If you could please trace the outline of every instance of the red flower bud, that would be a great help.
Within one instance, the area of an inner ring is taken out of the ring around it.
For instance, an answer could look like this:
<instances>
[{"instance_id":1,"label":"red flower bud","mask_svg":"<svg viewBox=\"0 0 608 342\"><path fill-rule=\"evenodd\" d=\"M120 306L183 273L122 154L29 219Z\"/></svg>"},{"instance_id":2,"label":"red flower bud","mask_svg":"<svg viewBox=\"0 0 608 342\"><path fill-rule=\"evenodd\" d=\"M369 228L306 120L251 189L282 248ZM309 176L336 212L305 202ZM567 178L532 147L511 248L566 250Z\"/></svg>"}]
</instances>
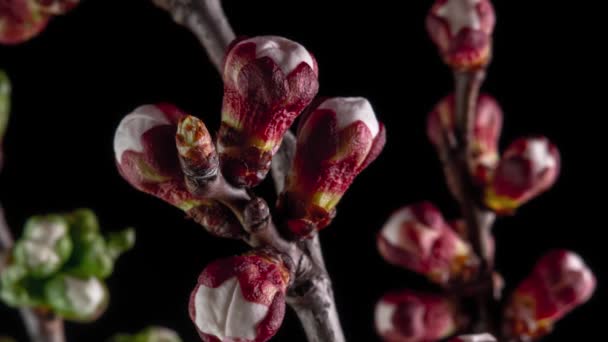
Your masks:
<instances>
[{"instance_id":1,"label":"red flower bud","mask_svg":"<svg viewBox=\"0 0 608 342\"><path fill-rule=\"evenodd\" d=\"M79 4L80 0L34 0L34 1L40 9L46 13L57 15L64 14L71 10Z\"/></svg>"},{"instance_id":2,"label":"red flower bud","mask_svg":"<svg viewBox=\"0 0 608 342\"><path fill-rule=\"evenodd\" d=\"M211 234L222 237L239 238L242 233L242 228L232 213L220 203L214 200L195 196L188 191L178 155L178 149L186 170L208 174L213 174L203 166L214 166L213 157L214 153L208 132L200 120L184 114L175 106L168 104L140 106L122 120L116 132L114 140L114 148L118 169L122 177L134 187L139 190L159 198L185 211L198 223L204 226ZM217 168L217 156L214 164Z\"/></svg>"},{"instance_id":3,"label":"red flower bud","mask_svg":"<svg viewBox=\"0 0 608 342\"><path fill-rule=\"evenodd\" d=\"M365 98L331 98L321 102L303 117L298 132L296 152L293 165L287 181L286 188L281 199L280 207L287 212L289 228L297 235L306 235L315 229L319 230L327 226L334 214L335 207L358 174L370 164L380 154L385 142L385 133L384 126L378 122L370 103Z\"/></svg>"},{"instance_id":4,"label":"red flower bud","mask_svg":"<svg viewBox=\"0 0 608 342\"><path fill-rule=\"evenodd\" d=\"M479 98L477 102L476 114L474 118L472 140L471 142L472 154L471 162L469 166L471 172L475 180L480 184L485 184L489 175L495 168L498 162L498 143L502 129L503 117L502 111L495 99L488 95L483 94ZM456 132L455 102L453 93L439 102L433 111L429 114L427 124L427 134L432 144L441 149L446 148L444 140L444 134L448 137L453 137Z\"/></svg>"},{"instance_id":5,"label":"red flower bud","mask_svg":"<svg viewBox=\"0 0 608 342\"><path fill-rule=\"evenodd\" d=\"M49 15L41 12L39 7L33 1L27 0L0 0L0 44L9 44L9 45L22 43L32 38L41 32L46 26L49 19Z\"/></svg>"},{"instance_id":6,"label":"red flower bud","mask_svg":"<svg viewBox=\"0 0 608 342\"><path fill-rule=\"evenodd\" d=\"M208 265L199 277L197 285L191 295L189 306L190 316L203 340L207 342L237 341L242 342L264 342L271 338L278 330L283 320L285 309L285 293L289 278L289 273L282 263L267 255L258 253L218 260Z\"/></svg>"},{"instance_id":7,"label":"red flower bud","mask_svg":"<svg viewBox=\"0 0 608 342\"><path fill-rule=\"evenodd\" d=\"M375 318L376 330L385 342L422 342L435 341L451 335L465 323L454 301L439 295L416 293L412 291L407 290L399 292L391 293L384 296L376 305Z\"/></svg>"},{"instance_id":8,"label":"red flower bud","mask_svg":"<svg viewBox=\"0 0 608 342\"><path fill-rule=\"evenodd\" d=\"M496 337L495 339L492 335L485 333L487 334L467 335L463 335L449 340L449 342L497 342Z\"/></svg>"},{"instance_id":9,"label":"red flower bud","mask_svg":"<svg viewBox=\"0 0 608 342\"><path fill-rule=\"evenodd\" d=\"M425 275L433 281L442 284L470 279L478 264L478 261L469 245L462 240L445 222L440 212L430 202L421 202L401 209L391 216L377 237L378 248L381 254L389 263L400 266Z\"/></svg>"},{"instance_id":10,"label":"red flower bud","mask_svg":"<svg viewBox=\"0 0 608 342\"><path fill-rule=\"evenodd\" d=\"M505 152L486 190L485 199L486 205L499 213L507 214L512 212L521 205L549 189L555 182L559 173L560 165L560 157L557 149L546 137L536 137L532 138L521 138L512 143Z\"/></svg>"},{"instance_id":11,"label":"red flower bud","mask_svg":"<svg viewBox=\"0 0 608 342\"><path fill-rule=\"evenodd\" d=\"M312 54L299 44L285 38L274 36L260 36L233 42L226 55L223 72L224 86L224 96L222 112L222 122L219 134L218 146L224 173L229 180L239 186L253 187L262 181L269 170L272 157L279 148L284 134L304 108L311 102L318 90L318 71L317 64Z\"/></svg>"},{"instance_id":12,"label":"red flower bud","mask_svg":"<svg viewBox=\"0 0 608 342\"><path fill-rule=\"evenodd\" d=\"M492 44L492 35L495 24L495 14L491 2L487 0L437 0L432 7L427 18L427 29L431 38L437 46L446 64L457 70L469 70L481 68L488 64L491 56Z\"/></svg>"},{"instance_id":13,"label":"red flower bud","mask_svg":"<svg viewBox=\"0 0 608 342\"><path fill-rule=\"evenodd\" d=\"M514 292L506 309L507 324L506 329L511 336L518 337L537 338L549 333L554 323L576 307L588 301L595 290L596 280L593 274L581 257L574 253L566 250L554 250L542 257L533 270L531 275L522 282Z\"/></svg>"}]
</instances>

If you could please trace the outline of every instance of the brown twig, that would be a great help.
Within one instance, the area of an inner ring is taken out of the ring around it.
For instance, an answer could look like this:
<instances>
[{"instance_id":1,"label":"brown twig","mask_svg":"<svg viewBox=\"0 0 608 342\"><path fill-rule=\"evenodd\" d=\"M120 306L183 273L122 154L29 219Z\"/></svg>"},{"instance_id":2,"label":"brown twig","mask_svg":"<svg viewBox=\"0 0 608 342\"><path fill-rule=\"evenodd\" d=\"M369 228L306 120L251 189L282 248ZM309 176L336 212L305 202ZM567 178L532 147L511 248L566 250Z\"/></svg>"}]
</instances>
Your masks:
<instances>
[{"instance_id":1,"label":"brown twig","mask_svg":"<svg viewBox=\"0 0 608 342\"><path fill-rule=\"evenodd\" d=\"M477 100L479 95L479 90L485 74L485 70L466 72L455 72L455 111L456 125L455 136L444 134L444 146L441 157L449 186L459 203L467 228L467 238L476 254L480 257L480 269L479 276L471 286L479 289L474 295L477 308L477 320L478 324L474 329L478 332L495 332L494 311L496 307L496 301L493 280L493 258L487 242L491 240L491 228L495 220L495 214L484 207L480 202L481 195L471 176L470 167L472 163L472 143Z\"/></svg>"},{"instance_id":2,"label":"brown twig","mask_svg":"<svg viewBox=\"0 0 608 342\"><path fill-rule=\"evenodd\" d=\"M303 241L295 240L287 233L282 231L275 224L265 201L242 189L234 187L225 181L220 171L216 178L205 184L200 184L199 180L193 179L188 181L190 190L196 194L215 198L230 208L238 219L246 232L243 240L254 248L271 248L279 252L286 264L292 267L291 272L293 276L292 283L288 290L287 301L299 317L310 342L344 342L345 338L338 317L330 279L325 267L318 236ZM218 71L222 74L222 62L227 46L235 37L218 0L151 0L157 5L171 14L176 22L190 29L202 43ZM281 192L284 186L285 178L295 153L295 136L287 131L279 151L272 161L272 173L277 192ZM186 175L193 175L185 170Z\"/></svg>"},{"instance_id":3,"label":"brown twig","mask_svg":"<svg viewBox=\"0 0 608 342\"><path fill-rule=\"evenodd\" d=\"M31 308L21 308L20 313L31 342L65 342L65 337L63 320L52 314L41 311ZM2 208L0 206L0 274L3 271L9 258L10 252L14 242L9 228L5 220Z\"/></svg>"}]
</instances>

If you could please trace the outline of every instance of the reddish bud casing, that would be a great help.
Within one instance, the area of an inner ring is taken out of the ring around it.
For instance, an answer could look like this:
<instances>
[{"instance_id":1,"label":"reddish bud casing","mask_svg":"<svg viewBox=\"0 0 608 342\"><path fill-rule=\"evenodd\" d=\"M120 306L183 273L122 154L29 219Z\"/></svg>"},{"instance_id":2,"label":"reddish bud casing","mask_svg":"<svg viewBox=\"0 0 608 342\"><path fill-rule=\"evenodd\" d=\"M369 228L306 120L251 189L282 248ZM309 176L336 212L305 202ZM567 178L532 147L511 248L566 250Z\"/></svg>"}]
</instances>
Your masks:
<instances>
[{"instance_id":1,"label":"reddish bud casing","mask_svg":"<svg viewBox=\"0 0 608 342\"><path fill-rule=\"evenodd\" d=\"M474 118L471 146L471 155L469 167L471 173L478 184L482 185L486 183L490 173L495 169L499 159L498 144L502 129L503 119L502 110L494 98L488 95L482 94L477 101L476 114ZM427 134L430 141L434 145L439 149L443 149L447 148L445 138L454 139L456 132L456 119L454 95L450 94L439 102L431 113L429 114L427 122Z\"/></svg>"},{"instance_id":2,"label":"reddish bud casing","mask_svg":"<svg viewBox=\"0 0 608 342\"><path fill-rule=\"evenodd\" d=\"M506 332L511 336L515 337L536 339L550 332L554 323L576 307L588 301L594 292L596 285L596 280L593 274L581 257L574 253L566 250L554 250L542 257L536 265L531 275L520 284L513 294L507 306L506 313Z\"/></svg>"},{"instance_id":3,"label":"reddish bud casing","mask_svg":"<svg viewBox=\"0 0 608 342\"><path fill-rule=\"evenodd\" d=\"M435 341L450 336L459 329L466 320L460 314L455 302L445 297L431 294L423 294L407 290L399 292L391 293L386 295L376 304L375 319L376 330L383 340L387 342L422 342Z\"/></svg>"},{"instance_id":4,"label":"reddish bud casing","mask_svg":"<svg viewBox=\"0 0 608 342\"><path fill-rule=\"evenodd\" d=\"M253 187L262 181L269 170L272 157L279 148L284 134L304 108L311 102L318 90L318 71L317 64L312 54L301 45L285 38L274 36L260 36L252 38L239 40L232 43L225 58L223 71L224 87L224 95L222 111L222 121L218 138L218 149L221 159L223 171L228 180L238 186Z\"/></svg>"},{"instance_id":5,"label":"reddish bud casing","mask_svg":"<svg viewBox=\"0 0 608 342\"><path fill-rule=\"evenodd\" d=\"M35 1L27 0L0 0L0 44L5 44L10 45L22 43L32 38L41 32L47 25L50 16L42 11Z\"/></svg>"},{"instance_id":6,"label":"reddish bud casing","mask_svg":"<svg viewBox=\"0 0 608 342\"><path fill-rule=\"evenodd\" d=\"M377 242L380 253L389 263L406 268L424 275L435 282L444 285L449 283L467 281L474 273L478 265L478 261L469 245L462 240L446 223L438 209L428 202L424 202L402 208L391 216L378 235Z\"/></svg>"},{"instance_id":7,"label":"reddish bud casing","mask_svg":"<svg viewBox=\"0 0 608 342\"><path fill-rule=\"evenodd\" d=\"M237 341L242 342L263 342L269 340L278 330L283 320L285 309L285 293L289 278L289 273L282 263L268 255L260 253L252 254L218 260L208 265L199 277L197 285L191 295L189 307L190 316L203 340L209 342Z\"/></svg>"},{"instance_id":8,"label":"reddish bud casing","mask_svg":"<svg viewBox=\"0 0 608 342\"><path fill-rule=\"evenodd\" d=\"M485 200L487 206L497 212L503 214L509 214L523 204L547 190L554 184L558 176L560 168L560 157L558 149L546 137L520 138L510 145L504 153L486 189Z\"/></svg>"},{"instance_id":9,"label":"reddish bud casing","mask_svg":"<svg viewBox=\"0 0 608 342\"><path fill-rule=\"evenodd\" d=\"M380 154L385 142L385 127L377 120L370 103L365 98L329 98L312 107L302 119L297 136L297 146L293 164L287 180L285 191L282 195L279 206L285 211L290 230L297 235L303 236L327 226L333 217L336 206L357 175L371 163Z\"/></svg>"},{"instance_id":10,"label":"reddish bud casing","mask_svg":"<svg viewBox=\"0 0 608 342\"><path fill-rule=\"evenodd\" d=\"M492 45L492 35L495 24L495 13L490 0L436 0L427 17L426 24L430 37L437 46L445 63L457 70L465 71L478 69L486 66L491 59Z\"/></svg>"}]
</instances>

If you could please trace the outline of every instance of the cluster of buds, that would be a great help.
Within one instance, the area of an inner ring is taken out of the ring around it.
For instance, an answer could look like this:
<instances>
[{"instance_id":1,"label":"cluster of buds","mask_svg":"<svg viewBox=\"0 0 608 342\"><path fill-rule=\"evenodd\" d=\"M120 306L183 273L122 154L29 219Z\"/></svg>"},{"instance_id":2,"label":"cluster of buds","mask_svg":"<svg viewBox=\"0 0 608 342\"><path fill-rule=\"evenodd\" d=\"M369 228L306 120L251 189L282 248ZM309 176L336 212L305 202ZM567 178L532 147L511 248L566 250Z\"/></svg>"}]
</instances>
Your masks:
<instances>
[{"instance_id":1,"label":"cluster of buds","mask_svg":"<svg viewBox=\"0 0 608 342\"><path fill-rule=\"evenodd\" d=\"M279 205L288 219L287 225L293 233L299 236L305 236L328 225L335 214L335 207L358 174L377 158L385 143L385 132L383 124L378 121L370 103L364 98L338 98L321 99L317 104L312 106L304 116L298 130L296 153L287 181L285 191L281 196Z\"/></svg>"},{"instance_id":2,"label":"cluster of buds","mask_svg":"<svg viewBox=\"0 0 608 342\"><path fill-rule=\"evenodd\" d=\"M555 182L559 173L560 165L559 151L546 137L535 137L521 138L515 141L499 156L498 143L502 127L502 112L496 101L488 95L483 95L478 98L470 143L471 147L468 159L469 172L476 186L482 189L484 202L487 207L500 214L511 214L520 206L549 189ZM438 150L441 155L447 153L457 134L455 106L454 96L450 95L439 102L433 111L429 114L427 124L427 134L431 142Z\"/></svg>"},{"instance_id":3,"label":"cluster of buds","mask_svg":"<svg viewBox=\"0 0 608 342\"><path fill-rule=\"evenodd\" d=\"M468 243L463 240L445 220L437 208L428 202L424 202L402 208L392 215L382 229L377 238L377 243L380 253L389 263L403 267L426 276L432 281L445 286L451 284L468 282L477 272L478 260Z\"/></svg>"},{"instance_id":4,"label":"cluster of buds","mask_svg":"<svg viewBox=\"0 0 608 342\"><path fill-rule=\"evenodd\" d=\"M74 8L81 0L0 0L0 44L5 44L10 45L22 43L34 37L44 30L52 16L64 14Z\"/></svg>"},{"instance_id":5,"label":"cluster of buds","mask_svg":"<svg viewBox=\"0 0 608 342\"><path fill-rule=\"evenodd\" d=\"M253 252L246 255L217 260L206 267L199 277L198 282L190 297L190 316L203 340L207 342L229 341L262 342L269 340L276 333L282 322L285 311L285 292L290 280L289 272L283 263L270 254L262 252Z\"/></svg>"},{"instance_id":6,"label":"cluster of buds","mask_svg":"<svg viewBox=\"0 0 608 342\"><path fill-rule=\"evenodd\" d=\"M427 29L431 38L437 46L445 63L457 70L467 71L484 67L490 62L492 51L492 35L495 24L495 14L491 2L487 0L438 0L433 5L427 17Z\"/></svg>"},{"instance_id":7,"label":"cluster of buds","mask_svg":"<svg viewBox=\"0 0 608 342\"><path fill-rule=\"evenodd\" d=\"M170 329L164 327L156 326L152 326L147 328L140 332L136 334L119 334L115 336L110 339L111 342L182 342L182 341L178 334L174 331Z\"/></svg>"},{"instance_id":8,"label":"cluster of buds","mask_svg":"<svg viewBox=\"0 0 608 342\"><path fill-rule=\"evenodd\" d=\"M34 217L27 222L22 236L14 246L11 262L1 275L0 298L6 304L15 307L32 307L50 310L63 318L75 321L90 321L96 319L107 307L109 295L103 280L112 273L115 261L124 252L134 245L134 231L130 229L110 234L106 237L101 236L96 216L90 210L82 209L69 214Z\"/></svg>"},{"instance_id":9,"label":"cluster of buds","mask_svg":"<svg viewBox=\"0 0 608 342\"><path fill-rule=\"evenodd\" d=\"M523 340L536 339L545 335L550 332L555 322L572 310L590 299L596 287L596 280L593 274L578 254L565 250L554 250L542 257L528 277L520 284L512 295L507 305L505 315L506 319L505 328L507 335Z\"/></svg>"},{"instance_id":10,"label":"cluster of buds","mask_svg":"<svg viewBox=\"0 0 608 342\"><path fill-rule=\"evenodd\" d=\"M450 298L439 295L418 293L406 290L401 292L389 293L382 297L376 306L375 315L376 330L385 342L421 342L436 341L452 335L466 324L468 320L462 313L456 302Z\"/></svg>"},{"instance_id":11,"label":"cluster of buds","mask_svg":"<svg viewBox=\"0 0 608 342\"><path fill-rule=\"evenodd\" d=\"M4 71L0 70L0 169L2 168L3 158L3 152L2 148L3 144L3 140L6 130L8 123L10 110L11 88L10 80Z\"/></svg>"},{"instance_id":12,"label":"cluster of buds","mask_svg":"<svg viewBox=\"0 0 608 342\"><path fill-rule=\"evenodd\" d=\"M136 189L157 197L179 208L212 233L221 237L240 238L258 247L275 247L272 242L256 240L255 234L258 221L270 222L269 209L263 200L254 196L250 190L264 180L287 131L296 119L313 100L318 91L318 68L314 56L301 45L283 37L261 36L238 39L228 47L223 66L224 93L221 121L216 143L203 122L171 105L165 104L141 106L122 120L115 134L114 147L117 166L121 175ZM305 111L299 125L294 160L284 179L286 185L277 203L284 224L293 234L290 239L302 239L327 226L335 215L336 206L357 175L379 155L385 143L384 126L378 121L370 103L365 98L328 98L319 100ZM190 300L190 315L204 341L265 341L274 335L282 321L290 272L275 257L265 254L255 253L215 262L208 266L202 274Z\"/></svg>"}]
</instances>

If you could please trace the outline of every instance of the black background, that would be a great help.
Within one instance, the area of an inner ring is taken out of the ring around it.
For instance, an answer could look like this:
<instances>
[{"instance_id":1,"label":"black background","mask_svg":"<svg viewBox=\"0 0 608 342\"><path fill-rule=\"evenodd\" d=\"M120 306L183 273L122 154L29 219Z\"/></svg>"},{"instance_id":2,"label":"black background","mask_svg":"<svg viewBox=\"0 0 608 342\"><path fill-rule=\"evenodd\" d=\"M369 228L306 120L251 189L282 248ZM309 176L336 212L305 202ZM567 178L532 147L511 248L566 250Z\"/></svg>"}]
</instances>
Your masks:
<instances>
[{"instance_id":1,"label":"black background","mask_svg":"<svg viewBox=\"0 0 608 342\"><path fill-rule=\"evenodd\" d=\"M122 258L109 282L112 298L110 309L93 325L66 324L69 341L101 341L118 331L134 331L153 323L177 329L186 341L197 341L196 332L187 315L187 299L199 272L212 260L245 251L242 243L212 238L169 205L132 189L116 172L112 147L113 133L120 119L138 105L167 100L204 119L209 127L218 127L222 93L221 81L196 39L145 0L88 0L71 14L54 20L41 36L19 47L0 47L0 67L8 71L14 86L14 105L5 147L5 167L0 182L0 196L13 229L18 230L29 215L86 206L95 210L108 231L130 225L137 227L137 247ZM421 278L384 263L375 249L375 235L387 216L402 205L426 199L436 202L450 218L458 212L445 187L437 158L425 135L425 116L434 103L451 89L451 75L441 63L424 30L424 18L431 1L366 2L362 3L317 1L232 1L225 1L226 11L238 35L278 34L299 41L316 55L320 70L320 94L331 96L368 96L388 132L388 144L378 161L360 176L339 205L339 214L333 225L321 234L345 332L350 341L374 341L373 308L376 300L387 290L407 287L426 288ZM501 219L494 229L498 240L497 263L511 288L528 273L536 259L549 248L562 247L578 250L596 272L600 284L592 301L565 319L547 341L604 341L600 317L606 304L603 230L606 187L603 167L605 134L601 122L605 113L605 77L599 49L603 40L599 22L590 18L594 10L587 4L574 7L568 2L503 1L496 3L498 22L495 38L495 56L484 89L498 98L506 114L502 147L519 135L545 133L562 149L563 171L557 187L520 210L516 216ZM0 332L26 339L16 312L0 306ZM289 312L275 341L306 341L294 314ZM260 190L265 195L273 193L269 181Z\"/></svg>"}]
</instances>

